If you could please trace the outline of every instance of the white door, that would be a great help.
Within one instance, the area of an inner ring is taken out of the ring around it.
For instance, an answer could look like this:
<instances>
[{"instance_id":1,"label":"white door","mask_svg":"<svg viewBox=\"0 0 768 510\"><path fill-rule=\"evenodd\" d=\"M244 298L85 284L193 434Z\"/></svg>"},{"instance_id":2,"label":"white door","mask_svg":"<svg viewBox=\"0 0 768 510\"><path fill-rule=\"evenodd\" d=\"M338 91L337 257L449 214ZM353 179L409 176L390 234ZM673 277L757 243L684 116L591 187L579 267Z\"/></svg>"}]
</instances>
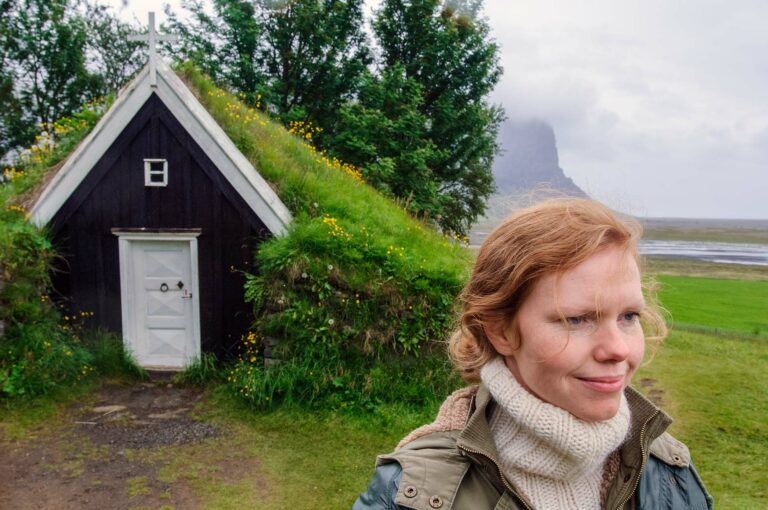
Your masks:
<instances>
[{"instance_id":1,"label":"white door","mask_svg":"<svg viewBox=\"0 0 768 510\"><path fill-rule=\"evenodd\" d=\"M138 363L145 367L181 368L200 355L200 347L198 321L199 314L196 267L196 244L187 240L156 240L120 239L127 242L126 250L121 250L121 264L126 263L129 267L121 269L122 285L128 285L121 294L124 300L123 313L128 315L123 317L125 343Z\"/></svg>"}]
</instances>

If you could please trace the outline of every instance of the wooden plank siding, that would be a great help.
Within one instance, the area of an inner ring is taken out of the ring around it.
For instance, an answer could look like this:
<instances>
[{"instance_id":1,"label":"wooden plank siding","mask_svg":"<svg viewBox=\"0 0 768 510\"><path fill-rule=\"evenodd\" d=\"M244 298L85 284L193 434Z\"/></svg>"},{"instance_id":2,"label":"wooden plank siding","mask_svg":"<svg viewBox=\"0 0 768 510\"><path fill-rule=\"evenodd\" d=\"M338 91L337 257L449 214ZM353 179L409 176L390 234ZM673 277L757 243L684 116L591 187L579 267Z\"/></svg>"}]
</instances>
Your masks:
<instances>
[{"instance_id":1,"label":"wooden plank siding","mask_svg":"<svg viewBox=\"0 0 768 510\"><path fill-rule=\"evenodd\" d=\"M270 234L264 225L159 99L153 94L55 215L50 224L53 240L61 256L52 277L56 293L64 298L70 313L93 311L95 315L88 324L121 333L120 279L117 237L111 232L112 228L182 229L197 228L202 230L198 239L199 261L201 344L203 351L225 356L233 354L233 348L251 322L250 307L243 302L243 277L237 270L252 269L254 251L260 242ZM168 185L164 187L145 187L143 158L162 158L168 161Z\"/></svg>"}]
</instances>

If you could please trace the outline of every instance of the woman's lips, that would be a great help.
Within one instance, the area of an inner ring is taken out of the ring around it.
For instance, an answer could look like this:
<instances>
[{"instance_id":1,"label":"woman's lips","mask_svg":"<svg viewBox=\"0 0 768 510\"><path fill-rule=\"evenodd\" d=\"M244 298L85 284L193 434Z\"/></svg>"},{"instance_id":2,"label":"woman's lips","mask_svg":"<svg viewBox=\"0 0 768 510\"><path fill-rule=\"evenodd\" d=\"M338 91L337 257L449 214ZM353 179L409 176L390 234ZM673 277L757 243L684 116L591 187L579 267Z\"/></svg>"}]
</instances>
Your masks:
<instances>
[{"instance_id":1,"label":"woman's lips","mask_svg":"<svg viewBox=\"0 0 768 510\"><path fill-rule=\"evenodd\" d=\"M604 377L593 377L585 378L579 377L578 380L582 382L586 386L591 389L598 392L611 393L622 391L624 387L624 376L606 376Z\"/></svg>"}]
</instances>

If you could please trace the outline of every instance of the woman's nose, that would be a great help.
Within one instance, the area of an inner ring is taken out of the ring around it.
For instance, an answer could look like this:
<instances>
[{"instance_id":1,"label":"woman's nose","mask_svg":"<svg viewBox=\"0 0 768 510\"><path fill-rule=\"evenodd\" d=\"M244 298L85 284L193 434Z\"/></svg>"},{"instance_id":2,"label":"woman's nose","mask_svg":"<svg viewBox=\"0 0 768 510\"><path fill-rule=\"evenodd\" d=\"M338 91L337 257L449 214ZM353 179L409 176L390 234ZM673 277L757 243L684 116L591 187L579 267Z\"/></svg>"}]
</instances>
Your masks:
<instances>
[{"instance_id":1,"label":"woman's nose","mask_svg":"<svg viewBox=\"0 0 768 510\"><path fill-rule=\"evenodd\" d=\"M601 324L595 334L597 343L595 347L595 359L602 362L609 361L624 361L629 355L629 346L625 331L624 333L614 321L607 321Z\"/></svg>"}]
</instances>

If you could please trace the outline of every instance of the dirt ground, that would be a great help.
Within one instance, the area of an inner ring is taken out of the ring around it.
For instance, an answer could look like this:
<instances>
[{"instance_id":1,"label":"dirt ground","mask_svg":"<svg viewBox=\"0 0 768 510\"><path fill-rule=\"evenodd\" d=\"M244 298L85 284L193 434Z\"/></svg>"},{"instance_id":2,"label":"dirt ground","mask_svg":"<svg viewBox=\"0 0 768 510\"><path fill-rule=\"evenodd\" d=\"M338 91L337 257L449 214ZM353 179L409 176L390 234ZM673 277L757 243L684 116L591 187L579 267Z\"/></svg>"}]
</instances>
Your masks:
<instances>
[{"instance_id":1,"label":"dirt ground","mask_svg":"<svg viewBox=\"0 0 768 510\"><path fill-rule=\"evenodd\" d=\"M0 510L93 509L195 509L204 507L195 494L194 482L202 477L215 483L224 479L258 472L258 461L239 454L235 448L219 442L227 432L199 418L196 413L203 396L200 390L176 387L164 380L127 386L112 384L105 385L89 399L70 407L52 423L41 424L22 440L11 441L0 437ZM185 454L196 461L183 462ZM196 454L207 458L196 458Z\"/></svg>"}]
</instances>

